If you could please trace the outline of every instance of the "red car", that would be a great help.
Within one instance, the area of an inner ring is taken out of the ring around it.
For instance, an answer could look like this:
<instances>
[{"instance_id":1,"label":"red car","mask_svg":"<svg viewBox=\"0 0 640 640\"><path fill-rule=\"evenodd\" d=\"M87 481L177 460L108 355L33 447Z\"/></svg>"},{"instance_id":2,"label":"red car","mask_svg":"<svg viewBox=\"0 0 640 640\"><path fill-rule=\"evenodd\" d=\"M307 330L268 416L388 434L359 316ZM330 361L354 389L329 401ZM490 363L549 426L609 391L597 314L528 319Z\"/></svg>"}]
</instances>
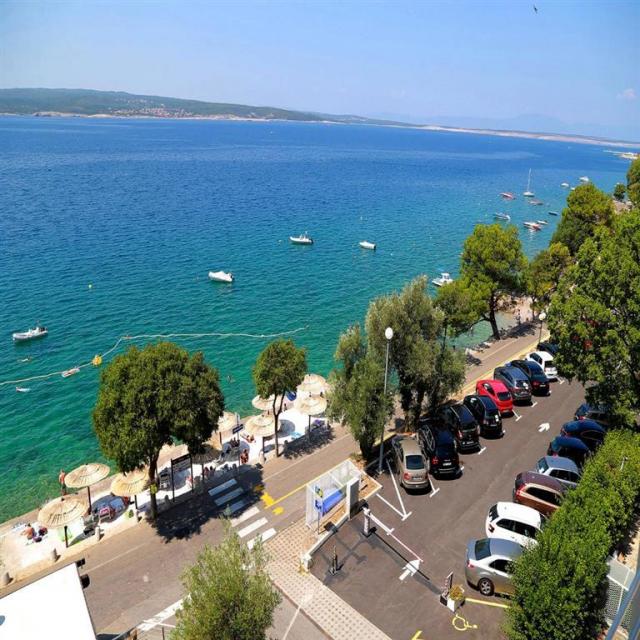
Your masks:
<instances>
[{"instance_id":1,"label":"red car","mask_svg":"<svg viewBox=\"0 0 640 640\"><path fill-rule=\"evenodd\" d=\"M500 381L493 379L487 379L485 380L479 380L476 384L476 394L481 395L488 396L494 401L498 408L501 415L513 414L513 400L511 395L506 386Z\"/></svg>"}]
</instances>

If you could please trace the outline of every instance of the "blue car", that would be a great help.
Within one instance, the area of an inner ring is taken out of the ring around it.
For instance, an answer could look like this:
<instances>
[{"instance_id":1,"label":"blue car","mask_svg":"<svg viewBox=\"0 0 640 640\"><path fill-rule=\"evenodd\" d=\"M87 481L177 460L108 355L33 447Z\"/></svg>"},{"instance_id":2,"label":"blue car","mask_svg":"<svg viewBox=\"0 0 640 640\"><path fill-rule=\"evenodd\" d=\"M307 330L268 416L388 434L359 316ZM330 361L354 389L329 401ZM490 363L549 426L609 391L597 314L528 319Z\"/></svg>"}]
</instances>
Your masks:
<instances>
[{"instance_id":1,"label":"blue car","mask_svg":"<svg viewBox=\"0 0 640 640\"><path fill-rule=\"evenodd\" d=\"M560 435L555 437L549 445L547 455L552 456L558 456L568 458L574 461L578 467L582 467L585 461L591 452L588 446L581 440L575 437L569 437Z\"/></svg>"},{"instance_id":2,"label":"blue car","mask_svg":"<svg viewBox=\"0 0 640 640\"><path fill-rule=\"evenodd\" d=\"M595 451L603 442L606 434L606 430L594 420L586 419L584 420L577 420L565 423L562 427L560 435L579 439L589 447L590 451Z\"/></svg>"}]
</instances>

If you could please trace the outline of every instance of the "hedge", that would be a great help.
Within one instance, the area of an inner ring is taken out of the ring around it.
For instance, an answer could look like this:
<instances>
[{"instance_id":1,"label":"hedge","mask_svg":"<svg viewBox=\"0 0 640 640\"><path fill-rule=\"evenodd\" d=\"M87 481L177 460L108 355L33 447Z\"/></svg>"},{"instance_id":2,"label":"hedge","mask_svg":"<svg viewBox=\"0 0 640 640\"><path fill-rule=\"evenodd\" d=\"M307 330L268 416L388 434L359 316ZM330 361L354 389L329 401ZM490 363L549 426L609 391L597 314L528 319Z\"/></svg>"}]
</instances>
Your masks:
<instances>
[{"instance_id":1,"label":"hedge","mask_svg":"<svg viewBox=\"0 0 640 640\"><path fill-rule=\"evenodd\" d=\"M576 488L568 493L561 507L551 518L538 536L538 545L525 551L515 564L513 577L515 594L504 626L509 640L592 640L603 629L606 592L607 558L632 527L640 497L640 435L627 431L615 431L607 434L603 445L585 466L582 479Z\"/></svg>"}]
</instances>

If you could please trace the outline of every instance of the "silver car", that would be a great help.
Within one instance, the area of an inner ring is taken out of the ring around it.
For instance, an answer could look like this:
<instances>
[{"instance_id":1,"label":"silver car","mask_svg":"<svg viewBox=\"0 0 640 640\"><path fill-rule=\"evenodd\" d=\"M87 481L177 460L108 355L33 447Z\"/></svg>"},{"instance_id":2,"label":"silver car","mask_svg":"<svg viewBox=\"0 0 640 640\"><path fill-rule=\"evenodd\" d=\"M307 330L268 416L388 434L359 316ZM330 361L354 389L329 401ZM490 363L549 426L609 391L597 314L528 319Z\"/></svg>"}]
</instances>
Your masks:
<instances>
[{"instance_id":1,"label":"silver car","mask_svg":"<svg viewBox=\"0 0 640 640\"><path fill-rule=\"evenodd\" d=\"M397 437L392 440L392 446L394 453L396 463L396 467L400 477L400 482L405 489L430 489L429 471L428 464L423 455L419 444L414 438L408 437Z\"/></svg>"},{"instance_id":2,"label":"silver car","mask_svg":"<svg viewBox=\"0 0 640 640\"><path fill-rule=\"evenodd\" d=\"M546 456L537 461L535 471L540 474L549 476L556 479L569 488L575 488L581 477L581 472L577 465L571 459L559 456Z\"/></svg>"},{"instance_id":3,"label":"silver car","mask_svg":"<svg viewBox=\"0 0 640 640\"><path fill-rule=\"evenodd\" d=\"M511 564L523 553L523 548L517 543L510 540L495 538L485 538L468 542L467 551L465 573L467 581L470 585L477 588L483 596L490 596L495 593L501 593L510 595L515 592L511 581Z\"/></svg>"}]
</instances>

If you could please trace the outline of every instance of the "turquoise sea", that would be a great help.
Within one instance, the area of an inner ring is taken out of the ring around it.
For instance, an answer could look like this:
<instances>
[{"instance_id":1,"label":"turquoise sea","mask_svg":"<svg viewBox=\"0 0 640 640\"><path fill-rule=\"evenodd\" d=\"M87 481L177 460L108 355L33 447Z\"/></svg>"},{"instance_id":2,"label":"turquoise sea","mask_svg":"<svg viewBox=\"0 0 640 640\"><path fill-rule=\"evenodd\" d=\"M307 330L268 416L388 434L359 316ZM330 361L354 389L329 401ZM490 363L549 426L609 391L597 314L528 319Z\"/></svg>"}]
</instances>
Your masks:
<instances>
[{"instance_id":1,"label":"turquoise sea","mask_svg":"<svg viewBox=\"0 0 640 640\"><path fill-rule=\"evenodd\" d=\"M546 246L558 219L547 215L548 210L561 211L567 193L559 184L586 175L607 191L623 178L629 164L596 146L393 128L295 123L63 119L2 117L0 127L0 382L69 369L109 349L121 335L218 332L266 334L305 328L294 339L307 348L310 370L327 375L338 334L349 324L362 319L371 297L399 288L417 274L457 273L462 241L477 222L491 222L495 211L508 211L519 228L528 255ZM17 394L14 383L0 386L0 521L34 507L56 492L58 471L101 457L90 423L100 371L89 366L73 377L18 383L31 391ZM220 372L228 408L249 414L252 395L251 368L266 340L245 337L177 339L187 349L200 350ZM27 345L14 345L10 334L38 323L46 324L51 334ZM237 280L231 287L208 281L208 270L232 270ZM544 207L528 206L521 196L531 167L533 188ZM547 218L550 224L540 233L527 232L521 225L525 219ZM291 246L287 237L308 231L316 243L311 247ZM497 195L506 189L520 195L516 201L505 204ZM378 243L377 252L359 250L357 243L365 239Z\"/></svg>"}]
</instances>

